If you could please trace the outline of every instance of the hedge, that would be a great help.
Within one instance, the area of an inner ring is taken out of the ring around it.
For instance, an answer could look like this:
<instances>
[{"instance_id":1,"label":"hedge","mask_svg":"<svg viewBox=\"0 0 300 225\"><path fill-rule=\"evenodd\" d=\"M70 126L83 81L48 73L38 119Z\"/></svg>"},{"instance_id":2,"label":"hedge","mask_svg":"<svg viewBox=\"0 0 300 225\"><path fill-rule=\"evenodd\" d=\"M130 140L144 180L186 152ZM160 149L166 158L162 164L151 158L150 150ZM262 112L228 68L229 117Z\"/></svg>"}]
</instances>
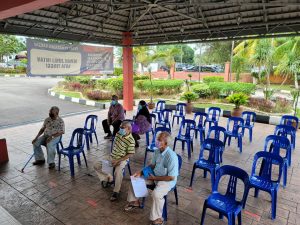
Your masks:
<instances>
[{"instance_id":1,"label":"hedge","mask_svg":"<svg viewBox=\"0 0 300 225\"><path fill-rule=\"evenodd\" d=\"M253 84L248 83L232 82L211 82L213 83L209 83L209 88L211 92L211 94L215 97L219 97L220 94L228 96L231 92L236 93L240 92L245 94L248 95L255 91L255 85Z\"/></svg>"},{"instance_id":2,"label":"hedge","mask_svg":"<svg viewBox=\"0 0 300 225\"><path fill-rule=\"evenodd\" d=\"M198 84L200 83L196 84L191 87L192 91L196 93L201 98L205 98L210 96L211 94L211 92L208 85L203 83L204 84Z\"/></svg>"},{"instance_id":3,"label":"hedge","mask_svg":"<svg viewBox=\"0 0 300 225\"><path fill-rule=\"evenodd\" d=\"M157 93L162 93L169 92L167 93L175 92L179 93L184 82L183 80L152 80L152 86L150 80L139 80L137 81L136 81L135 85L139 90L144 91L151 91L151 90Z\"/></svg>"},{"instance_id":4,"label":"hedge","mask_svg":"<svg viewBox=\"0 0 300 225\"><path fill-rule=\"evenodd\" d=\"M203 82L208 84L214 82L224 82L224 77L220 76L211 76L209 77L205 77L203 78Z\"/></svg>"},{"instance_id":5,"label":"hedge","mask_svg":"<svg viewBox=\"0 0 300 225\"><path fill-rule=\"evenodd\" d=\"M141 80L148 80L149 78L149 76L145 75L135 76L137 75L133 76L134 81Z\"/></svg>"}]
</instances>

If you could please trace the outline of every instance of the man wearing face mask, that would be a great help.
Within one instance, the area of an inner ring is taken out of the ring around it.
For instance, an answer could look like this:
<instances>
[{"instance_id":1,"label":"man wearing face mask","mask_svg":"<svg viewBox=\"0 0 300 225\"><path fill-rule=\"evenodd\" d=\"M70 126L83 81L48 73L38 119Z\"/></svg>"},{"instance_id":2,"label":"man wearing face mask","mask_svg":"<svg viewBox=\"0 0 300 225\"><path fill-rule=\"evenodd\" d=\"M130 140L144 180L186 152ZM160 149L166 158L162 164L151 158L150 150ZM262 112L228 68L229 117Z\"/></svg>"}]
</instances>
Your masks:
<instances>
[{"instance_id":1,"label":"man wearing face mask","mask_svg":"<svg viewBox=\"0 0 300 225\"><path fill-rule=\"evenodd\" d=\"M167 132L162 132L157 136L156 145L157 149L155 151L152 159L152 163L148 166L153 170L154 175L150 175L146 181L147 185L155 186L151 194L152 198L152 202L150 215L150 219L153 225L163 224L164 222L162 216L163 209L164 203L164 196L176 185L178 173L178 158L176 154L168 145L168 139L170 138L170 134ZM136 208L140 207L139 199L135 197L132 185L129 186L129 187L127 200L129 204L125 207L125 211L130 211ZM139 177L143 176L143 170L134 174L135 177Z\"/></svg>"},{"instance_id":2,"label":"man wearing face mask","mask_svg":"<svg viewBox=\"0 0 300 225\"><path fill-rule=\"evenodd\" d=\"M111 163L114 168L114 186L113 193L110 199L112 201L118 200L120 190L123 178L123 171L128 162L129 158L135 153L135 142L132 136L131 131L131 126L130 122L125 121L121 123L120 129L116 135L114 139L113 148L111 153L107 160L111 162ZM102 162L97 162L99 163L94 164L94 168L101 182L103 188L110 187L113 183L113 178L112 174L107 174L102 171Z\"/></svg>"},{"instance_id":3,"label":"man wearing face mask","mask_svg":"<svg viewBox=\"0 0 300 225\"><path fill-rule=\"evenodd\" d=\"M107 133L107 136L103 137L106 139L111 139L112 137L112 135L115 136L119 129L121 122L125 119L124 115L124 111L123 106L119 103L118 102L118 98L115 94L114 96L113 94L111 104L109 108L108 114L108 118L102 121L102 125L105 133ZM110 127L111 124L113 127L113 135L111 132Z\"/></svg>"},{"instance_id":4,"label":"man wearing face mask","mask_svg":"<svg viewBox=\"0 0 300 225\"><path fill-rule=\"evenodd\" d=\"M47 150L47 162L49 165L49 169L54 169L55 165L54 161L56 152L56 145L59 141L62 134L63 135L65 131L65 127L64 122L59 116L59 108L55 106L52 106L49 112L49 117L45 119L45 120L42 127L32 142L35 158L35 162L33 162L33 165L41 165L45 163L45 160L43 152L41 145L42 145L46 146Z\"/></svg>"}]
</instances>

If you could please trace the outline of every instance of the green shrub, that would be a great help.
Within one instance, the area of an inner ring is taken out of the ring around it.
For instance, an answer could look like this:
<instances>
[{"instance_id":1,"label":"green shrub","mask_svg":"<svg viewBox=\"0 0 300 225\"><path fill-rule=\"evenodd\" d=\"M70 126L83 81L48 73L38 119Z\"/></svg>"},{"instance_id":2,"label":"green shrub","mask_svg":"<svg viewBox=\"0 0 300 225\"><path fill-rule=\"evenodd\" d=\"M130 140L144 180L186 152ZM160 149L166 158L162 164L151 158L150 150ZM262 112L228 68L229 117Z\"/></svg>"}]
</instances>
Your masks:
<instances>
[{"instance_id":1,"label":"green shrub","mask_svg":"<svg viewBox=\"0 0 300 225\"><path fill-rule=\"evenodd\" d=\"M185 100L189 103L197 99L198 98L197 94L193 92L188 91L184 93L183 93L181 97L182 100Z\"/></svg>"},{"instance_id":2,"label":"green shrub","mask_svg":"<svg viewBox=\"0 0 300 225\"><path fill-rule=\"evenodd\" d=\"M96 84L97 89L105 89L103 90L108 89L109 80L111 79L100 79L102 80L98 80L97 79Z\"/></svg>"},{"instance_id":3,"label":"green shrub","mask_svg":"<svg viewBox=\"0 0 300 225\"><path fill-rule=\"evenodd\" d=\"M206 84L195 84L197 85L193 85L191 88L192 91L199 95L200 98L206 98L210 96L211 92L208 85Z\"/></svg>"},{"instance_id":4,"label":"green shrub","mask_svg":"<svg viewBox=\"0 0 300 225\"><path fill-rule=\"evenodd\" d=\"M114 75L119 76L121 76L123 73L123 68L119 68L118 67L114 68Z\"/></svg>"},{"instance_id":5,"label":"green shrub","mask_svg":"<svg viewBox=\"0 0 300 225\"><path fill-rule=\"evenodd\" d=\"M149 78L149 76L145 75L141 75L143 76L135 76L133 77L134 81L141 80L148 80Z\"/></svg>"},{"instance_id":6,"label":"green shrub","mask_svg":"<svg viewBox=\"0 0 300 225\"><path fill-rule=\"evenodd\" d=\"M236 93L243 93L247 95L249 95L253 92L255 91L255 85L253 84L247 83L229 82L211 82L213 83L209 83L209 88L211 92L212 96L216 98L222 94L223 95L228 96L231 92Z\"/></svg>"},{"instance_id":7,"label":"green shrub","mask_svg":"<svg viewBox=\"0 0 300 225\"><path fill-rule=\"evenodd\" d=\"M208 77L204 77L203 80L204 83L209 83L207 84L214 82L224 82L224 77L220 76L212 76Z\"/></svg>"},{"instance_id":8,"label":"green shrub","mask_svg":"<svg viewBox=\"0 0 300 225\"><path fill-rule=\"evenodd\" d=\"M152 86L150 80L139 80L135 82L135 86L142 91L150 91L152 90L158 94L167 94L176 93L180 92L182 86L184 82L185 81L179 80L152 80Z\"/></svg>"},{"instance_id":9,"label":"green shrub","mask_svg":"<svg viewBox=\"0 0 300 225\"><path fill-rule=\"evenodd\" d=\"M245 105L246 104L248 100L248 96L243 93L235 93L231 95L226 98L229 102L230 103L236 104L235 105L236 110L238 108L242 105Z\"/></svg>"},{"instance_id":10,"label":"green shrub","mask_svg":"<svg viewBox=\"0 0 300 225\"><path fill-rule=\"evenodd\" d=\"M123 95L123 77L118 77L120 78L114 78L108 79L108 86L121 98Z\"/></svg>"}]
</instances>

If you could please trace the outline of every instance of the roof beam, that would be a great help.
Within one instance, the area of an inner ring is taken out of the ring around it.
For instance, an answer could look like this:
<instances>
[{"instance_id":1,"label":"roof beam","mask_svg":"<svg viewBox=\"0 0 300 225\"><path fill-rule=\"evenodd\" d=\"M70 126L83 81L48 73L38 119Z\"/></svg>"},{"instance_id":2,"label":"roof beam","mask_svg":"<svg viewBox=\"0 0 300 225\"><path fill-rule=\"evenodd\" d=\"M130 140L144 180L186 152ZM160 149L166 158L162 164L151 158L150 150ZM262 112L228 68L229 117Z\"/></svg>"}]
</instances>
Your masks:
<instances>
[{"instance_id":1,"label":"roof beam","mask_svg":"<svg viewBox=\"0 0 300 225\"><path fill-rule=\"evenodd\" d=\"M145 15L150 11L152 7L156 6L156 4L149 4L148 8L145 10L144 11L131 25L129 30L133 30L132 29Z\"/></svg>"}]
</instances>

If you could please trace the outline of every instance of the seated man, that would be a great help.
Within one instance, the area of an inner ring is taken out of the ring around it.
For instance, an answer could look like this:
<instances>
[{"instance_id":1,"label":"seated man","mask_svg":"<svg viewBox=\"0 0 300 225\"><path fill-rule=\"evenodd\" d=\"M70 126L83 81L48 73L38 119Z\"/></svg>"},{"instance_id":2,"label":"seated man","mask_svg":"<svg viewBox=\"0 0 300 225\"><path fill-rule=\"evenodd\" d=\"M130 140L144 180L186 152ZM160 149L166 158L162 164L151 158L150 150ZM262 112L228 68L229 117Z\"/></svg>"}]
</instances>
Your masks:
<instances>
[{"instance_id":1,"label":"seated man","mask_svg":"<svg viewBox=\"0 0 300 225\"><path fill-rule=\"evenodd\" d=\"M41 165L45 163L45 160L43 152L41 145L42 145L46 146L47 150L47 162L49 165L49 169L51 169L55 168L55 164L54 162L56 151L56 145L59 141L61 136L65 131L65 127L63 119L59 117L59 108L55 106L52 106L49 112L49 117L45 119L45 120L42 127L33 141L32 141L35 158L36 162L33 162L33 165Z\"/></svg>"},{"instance_id":2,"label":"seated man","mask_svg":"<svg viewBox=\"0 0 300 225\"><path fill-rule=\"evenodd\" d=\"M114 96L113 94L111 104L109 108L108 114L108 118L102 121L102 125L105 133L107 133L107 136L103 137L106 139L110 139L112 138L112 134L110 129L110 125L112 125L114 130L113 131L113 135L114 137L119 130L119 129L121 122L125 119L124 115L124 111L123 106L119 103L118 102L118 98L115 94Z\"/></svg>"},{"instance_id":3,"label":"seated man","mask_svg":"<svg viewBox=\"0 0 300 225\"><path fill-rule=\"evenodd\" d=\"M119 132L116 135L114 140L112 152L108 158L114 168L114 186L113 193L110 199L112 201L116 201L118 198L123 178L123 171L128 162L129 158L135 153L135 142L132 136L131 131L131 126L130 122L125 121L121 123ZM94 165L94 168L100 180L102 185L104 188L109 186L113 183L113 179L112 174L107 174L102 171L102 162L99 162Z\"/></svg>"},{"instance_id":4,"label":"seated man","mask_svg":"<svg viewBox=\"0 0 300 225\"><path fill-rule=\"evenodd\" d=\"M164 203L164 196L176 185L178 173L178 159L177 155L168 145L168 139L170 138L170 134L166 132L162 132L157 136L156 147L159 148L155 150L151 165L149 166L153 169L154 175L149 176L148 180L146 180L147 185L151 185L155 184L155 187L151 195L153 200L151 208L150 217L152 224L163 224L164 222L162 216L163 209ZM139 199L135 197L133 190L132 185L130 185L127 198L128 204L125 208L125 211L129 211L140 206ZM142 171L134 174L133 176L138 177L143 176Z\"/></svg>"}]
</instances>

